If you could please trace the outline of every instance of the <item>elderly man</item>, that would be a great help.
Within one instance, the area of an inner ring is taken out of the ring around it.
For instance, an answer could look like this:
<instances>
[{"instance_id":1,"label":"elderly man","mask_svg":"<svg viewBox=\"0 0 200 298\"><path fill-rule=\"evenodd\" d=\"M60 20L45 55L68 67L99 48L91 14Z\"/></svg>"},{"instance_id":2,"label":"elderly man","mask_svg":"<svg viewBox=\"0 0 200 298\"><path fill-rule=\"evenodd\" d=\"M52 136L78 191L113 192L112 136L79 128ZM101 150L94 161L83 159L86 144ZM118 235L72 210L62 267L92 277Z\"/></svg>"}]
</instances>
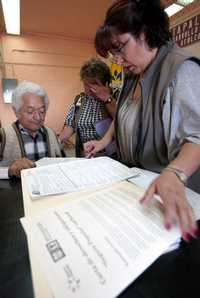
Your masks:
<instances>
[{"instance_id":1,"label":"elderly man","mask_svg":"<svg viewBox=\"0 0 200 298\"><path fill-rule=\"evenodd\" d=\"M44 157L60 157L63 155L57 138L53 130L45 126L44 127L44 122L49 103L49 100L47 95L43 88L36 84L31 82L23 81L25 82L20 83L13 93L12 98L12 107L17 119L17 121L5 127L1 128L0 140L0 166L8 166L8 176L15 176L20 177L20 170L28 168L35 167L35 161Z\"/></svg>"}]
</instances>

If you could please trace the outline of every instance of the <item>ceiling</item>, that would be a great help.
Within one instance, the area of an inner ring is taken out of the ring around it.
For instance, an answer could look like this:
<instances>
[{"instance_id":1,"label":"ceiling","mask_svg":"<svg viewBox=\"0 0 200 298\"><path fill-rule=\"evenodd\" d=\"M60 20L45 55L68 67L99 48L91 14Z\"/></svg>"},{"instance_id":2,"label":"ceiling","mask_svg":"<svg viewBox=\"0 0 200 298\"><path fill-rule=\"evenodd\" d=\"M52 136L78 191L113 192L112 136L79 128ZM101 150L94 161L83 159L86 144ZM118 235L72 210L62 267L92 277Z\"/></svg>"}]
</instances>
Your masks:
<instances>
[{"instance_id":1,"label":"ceiling","mask_svg":"<svg viewBox=\"0 0 200 298\"><path fill-rule=\"evenodd\" d=\"M29 33L34 34L51 35L65 37L71 37L76 39L91 40L93 39L97 27L102 23L107 9L114 0L40 0L21 0L21 33L24 34ZM5 32L5 28L1 5L0 6L0 31L1 33ZM164 0L166 6L170 5L174 0Z\"/></svg>"}]
</instances>

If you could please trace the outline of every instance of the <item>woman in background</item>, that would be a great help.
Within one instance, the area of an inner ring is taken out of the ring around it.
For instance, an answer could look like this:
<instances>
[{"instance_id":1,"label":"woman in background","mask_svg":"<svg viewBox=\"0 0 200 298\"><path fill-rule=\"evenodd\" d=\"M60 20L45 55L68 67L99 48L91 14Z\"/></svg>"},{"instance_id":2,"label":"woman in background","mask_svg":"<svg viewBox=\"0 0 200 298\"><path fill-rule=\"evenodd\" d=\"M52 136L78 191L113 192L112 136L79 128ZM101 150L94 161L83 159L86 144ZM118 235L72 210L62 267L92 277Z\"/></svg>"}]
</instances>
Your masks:
<instances>
[{"instance_id":1,"label":"woman in background","mask_svg":"<svg viewBox=\"0 0 200 298\"><path fill-rule=\"evenodd\" d=\"M64 127L59 137L62 144L63 144L76 132L76 156L79 157L84 156L83 145L87 141L99 139L102 135L101 132L103 129L103 135L110 124L114 115L116 104L111 95L111 90L109 86L111 78L110 70L106 63L105 63L99 59L93 58L85 62L81 68L80 73L80 77L83 83L84 88L84 92L77 96L76 97L67 115ZM102 155L106 155L105 150L99 154ZM101 129L98 135L98 127Z\"/></svg>"}]
</instances>

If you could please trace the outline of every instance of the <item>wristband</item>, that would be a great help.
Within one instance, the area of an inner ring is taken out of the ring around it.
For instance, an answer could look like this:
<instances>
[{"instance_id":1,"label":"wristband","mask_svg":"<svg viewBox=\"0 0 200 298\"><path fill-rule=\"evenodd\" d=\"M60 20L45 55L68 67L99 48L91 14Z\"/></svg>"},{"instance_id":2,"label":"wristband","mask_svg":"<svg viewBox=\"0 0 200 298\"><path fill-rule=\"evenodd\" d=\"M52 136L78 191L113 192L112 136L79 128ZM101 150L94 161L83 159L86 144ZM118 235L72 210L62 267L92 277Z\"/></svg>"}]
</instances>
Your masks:
<instances>
[{"instance_id":1,"label":"wristband","mask_svg":"<svg viewBox=\"0 0 200 298\"><path fill-rule=\"evenodd\" d=\"M175 168L171 166L167 166L164 170L167 170L173 172L184 185L188 184L187 183L188 177L182 170Z\"/></svg>"}]
</instances>

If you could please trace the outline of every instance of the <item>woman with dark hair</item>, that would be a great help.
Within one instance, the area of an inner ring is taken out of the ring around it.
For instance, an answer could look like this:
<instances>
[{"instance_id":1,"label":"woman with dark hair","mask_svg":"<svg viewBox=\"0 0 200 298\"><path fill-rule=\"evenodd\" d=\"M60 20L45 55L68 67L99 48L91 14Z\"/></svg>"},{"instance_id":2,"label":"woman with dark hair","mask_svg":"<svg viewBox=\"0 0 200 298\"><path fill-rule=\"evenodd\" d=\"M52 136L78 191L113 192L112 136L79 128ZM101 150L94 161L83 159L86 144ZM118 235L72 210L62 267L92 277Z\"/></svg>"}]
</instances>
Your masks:
<instances>
[{"instance_id":1,"label":"woman with dark hair","mask_svg":"<svg viewBox=\"0 0 200 298\"><path fill-rule=\"evenodd\" d=\"M59 138L63 145L75 132L76 134L76 156L79 157L84 156L83 144L88 141L98 139L104 135L106 130L109 126L115 111L116 103L111 94L110 84L111 78L110 70L106 63L99 59L93 58L85 62L81 68L80 73L80 77L83 83L84 88L84 92L81 92L75 99L66 117L65 124ZM107 149L98 155L113 155L115 146L111 145L106 148Z\"/></svg>"},{"instance_id":2,"label":"woman with dark hair","mask_svg":"<svg viewBox=\"0 0 200 298\"><path fill-rule=\"evenodd\" d=\"M190 236L197 237L198 231L194 214L186 197L185 190L185 184L200 194L200 174L199 170L200 162L200 106L199 102L200 88L200 60L181 49L172 42L169 30L169 20L159 0L117 0L109 9L103 26L98 29L95 40L96 50L102 56L107 57L110 52L119 63L123 64L124 68L127 72L126 79L119 100L114 124L102 140L85 143L85 151L90 155L94 154L103 148L112 139L114 131L117 143L119 160L132 168L134 166L161 173L150 186L143 197L141 202L149 202L156 192L162 199L164 208L166 229L170 229L173 223L178 221L184 239L189 242Z\"/></svg>"}]
</instances>

